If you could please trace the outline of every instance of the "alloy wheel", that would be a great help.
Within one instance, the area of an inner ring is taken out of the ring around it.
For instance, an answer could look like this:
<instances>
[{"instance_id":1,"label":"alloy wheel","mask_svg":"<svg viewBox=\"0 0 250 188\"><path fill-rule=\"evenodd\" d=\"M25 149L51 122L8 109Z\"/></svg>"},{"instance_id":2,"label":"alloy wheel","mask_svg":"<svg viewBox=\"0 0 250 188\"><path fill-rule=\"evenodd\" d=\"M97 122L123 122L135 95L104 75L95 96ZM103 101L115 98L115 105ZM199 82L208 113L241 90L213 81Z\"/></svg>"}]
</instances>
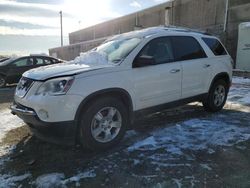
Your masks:
<instances>
[{"instance_id":1,"label":"alloy wheel","mask_svg":"<svg viewBox=\"0 0 250 188\"><path fill-rule=\"evenodd\" d=\"M216 107L217 105L217 107L222 105L224 101L226 95L226 91L224 86L223 85L219 85L215 88L214 95L214 103Z\"/></svg>"},{"instance_id":2,"label":"alloy wheel","mask_svg":"<svg viewBox=\"0 0 250 188\"><path fill-rule=\"evenodd\" d=\"M5 86L5 79L2 77L0 77L0 88Z\"/></svg>"},{"instance_id":3,"label":"alloy wheel","mask_svg":"<svg viewBox=\"0 0 250 188\"><path fill-rule=\"evenodd\" d=\"M116 138L116 137L119 133L122 125L122 117L120 113L116 108L112 107L105 107L96 113L92 120L91 127L91 133L94 139L99 142L103 143L107 143L111 141Z\"/></svg>"}]
</instances>

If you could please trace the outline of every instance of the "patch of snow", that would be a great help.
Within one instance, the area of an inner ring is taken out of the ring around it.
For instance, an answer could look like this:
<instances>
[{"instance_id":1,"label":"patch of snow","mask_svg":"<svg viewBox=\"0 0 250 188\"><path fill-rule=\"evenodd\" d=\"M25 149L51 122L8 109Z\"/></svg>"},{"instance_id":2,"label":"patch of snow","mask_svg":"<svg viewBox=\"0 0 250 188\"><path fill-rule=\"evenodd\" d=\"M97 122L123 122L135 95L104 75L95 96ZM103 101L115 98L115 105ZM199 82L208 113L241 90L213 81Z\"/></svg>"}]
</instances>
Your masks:
<instances>
[{"instance_id":1,"label":"patch of snow","mask_svg":"<svg viewBox=\"0 0 250 188\"><path fill-rule=\"evenodd\" d=\"M137 159L133 159L133 165L137 165L141 163L141 161Z\"/></svg>"},{"instance_id":2,"label":"patch of snow","mask_svg":"<svg viewBox=\"0 0 250 188\"><path fill-rule=\"evenodd\" d=\"M214 152L216 151L211 148L209 148L208 151L209 155L210 154L216 153Z\"/></svg>"},{"instance_id":3,"label":"patch of snow","mask_svg":"<svg viewBox=\"0 0 250 188\"><path fill-rule=\"evenodd\" d=\"M89 52L81 53L80 52L80 56L77 57L72 61L69 63L79 64L94 65L107 64L109 63L108 60L107 56L104 54L98 53L100 52L92 51L87 51Z\"/></svg>"},{"instance_id":4,"label":"patch of snow","mask_svg":"<svg viewBox=\"0 0 250 188\"><path fill-rule=\"evenodd\" d=\"M244 150L248 148L245 146L236 146L237 149Z\"/></svg>"},{"instance_id":5,"label":"patch of snow","mask_svg":"<svg viewBox=\"0 0 250 188\"><path fill-rule=\"evenodd\" d=\"M37 188L46 188L59 187L63 188L67 187L63 184L63 180L65 177L63 173L50 173L52 174L48 174L42 175L40 176L36 179L34 184L35 184Z\"/></svg>"},{"instance_id":6,"label":"patch of snow","mask_svg":"<svg viewBox=\"0 0 250 188\"><path fill-rule=\"evenodd\" d=\"M141 141L140 141L129 147L128 146L128 151L141 150L139 149L143 150L154 149L155 145L156 147L157 142L156 142L154 137L152 136L150 137L149 137Z\"/></svg>"},{"instance_id":7,"label":"patch of snow","mask_svg":"<svg viewBox=\"0 0 250 188\"><path fill-rule=\"evenodd\" d=\"M241 87L232 86L230 89L228 97L228 101L244 105L249 106L250 102L250 96L249 87L240 86ZM250 79L246 79L249 80L249 85L250 87ZM241 81L241 82L238 83L245 83Z\"/></svg>"},{"instance_id":8,"label":"patch of snow","mask_svg":"<svg viewBox=\"0 0 250 188\"><path fill-rule=\"evenodd\" d=\"M24 123L21 119L16 116L12 115L10 110L8 109L3 109L5 110L0 110L0 142L2 142L2 140L9 131L16 128L20 127L24 125ZM5 164L3 163L9 160L8 156L6 155L9 154L15 147L16 146L11 146L1 145L0 150L0 165L1 165Z\"/></svg>"},{"instance_id":9,"label":"patch of snow","mask_svg":"<svg viewBox=\"0 0 250 188\"><path fill-rule=\"evenodd\" d=\"M0 188L4 188L19 187L17 184L17 183L26 179L32 176L30 175L32 174L28 173L23 175L18 176L6 175L7 174L3 175L0 175Z\"/></svg>"},{"instance_id":10,"label":"patch of snow","mask_svg":"<svg viewBox=\"0 0 250 188\"><path fill-rule=\"evenodd\" d=\"M201 167L209 171L213 170L212 169L211 166L210 168L208 164L200 164Z\"/></svg>"},{"instance_id":11,"label":"patch of snow","mask_svg":"<svg viewBox=\"0 0 250 188\"><path fill-rule=\"evenodd\" d=\"M183 181L175 178L172 178L172 179L176 184L178 188L181 188L182 187L182 183L180 182Z\"/></svg>"},{"instance_id":12,"label":"patch of snow","mask_svg":"<svg viewBox=\"0 0 250 188\"><path fill-rule=\"evenodd\" d=\"M151 133L151 136L145 139L135 143L131 146L126 149L130 152L138 150L147 151L151 150L164 149L169 153L173 155L181 155L183 151L188 150L196 151L200 150L204 150L211 151L212 147L219 146L231 146L234 144L250 139L250 127L238 127L234 125L229 122L225 122L224 120L214 116L208 120L200 119L193 119L179 123L177 126L168 127L163 129L159 129Z\"/></svg>"},{"instance_id":13,"label":"patch of snow","mask_svg":"<svg viewBox=\"0 0 250 188\"><path fill-rule=\"evenodd\" d=\"M67 184L71 182L75 182L77 186L78 184L79 186L79 182L81 179L88 178L92 178L96 177L96 173L94 173L94 170L89 170L91 171L86 171L78 174L74 176L64 180L63 183L63 184Z\"/></svg>"},{"instance_id":14,"label":"patch of snow","mask_svg":"<svg viewBox=\"0 0 250 188\"><path fill-rule=\"evenodd\" d=\"M82 172L74 176L65 179L65 175L62 173L55 173L45 174L38 177L37 178L33 184L38 188L48 188L57 187L64 188L68 187L66 185L70 183L75 183L75 186L80 186L79 180L86 178L92 178L96 177L96 173L95 175L94 170L91 170L89 171Z\"/></svg>"},{"instance_id":15,"label":"patch of snow","mask_svg":"<svg viewBox=\"0 0 250 188\"><path fill-rule=\"evenodd\" d=\"M136 131L132 130L130 130L126 132L124 139L131 137L133 137L137 135Z\"/></svg>"},{"instance_id":16,"label":"patch of snow","mask_svg":"<svg viewBox=\"0 0 250 188\"><path fill-rule=\"evenodd\" d=\"M250 93L246 95L242 98L237 101L244 103L243 104L249 105L250 103Z\"/></svg>"},{"instance_id":17,"label":"patch of snow","mask_svg":"<svg viewBox=\"0 0 250 188\"><path fill-rule=\"evenodd\" d=\"M150 163L158 166L167 167L190 167L191 165L192 164L187 164L189 163L185 164L176 164L172 163L170 164L168 163L164 163L152 161L152 162Z\"/></svg>"},{"instance_id":18,"label":"patch of snow","mask_svg":"<svg viewBox=\"0 0 250 188\"><path fill-rule=\"evenodd\" d=\"M16 116L12 115L10 110L9 109L5 109L5 110L0 111L0 115L1 119L0 124L0 141L2 140L7 132L13 129L20 127L24 125L24 123L21 119Z\"/></svg>"},{"instance_id":19,"label":"patch of snow","mask_svg":"<svg viewBox=\"0 0 250 188\"><path fill-rule=\"evenodd\" d=\"M9 154L16 148L16 145L12 145L14 146L1 146L0 149L0 157L1 155L0 160L0 166L4 164L5 162L10 160Z\"/></svg>"},{"instance_id":20,"label":"patch of snow","mask_svg":"<svg viewBox=\"0 0 250 188\"><path fill-rule=\"evenodd\" d=\"M159 176L157 175L137 175L132 173L132 177L133 176L137 178L154 178Z\"/></svg>"},{"instance_id":21,"label":"patch of snow","mask_svg":"<svg viewBox=\"0 0 250 188\"><path fill-rule=\"evenodd\" d=\"M234 84L243 84L250 85L250 79L249 78L237 77L233 77L232 82Z\"/></svg>"}]
</instances>

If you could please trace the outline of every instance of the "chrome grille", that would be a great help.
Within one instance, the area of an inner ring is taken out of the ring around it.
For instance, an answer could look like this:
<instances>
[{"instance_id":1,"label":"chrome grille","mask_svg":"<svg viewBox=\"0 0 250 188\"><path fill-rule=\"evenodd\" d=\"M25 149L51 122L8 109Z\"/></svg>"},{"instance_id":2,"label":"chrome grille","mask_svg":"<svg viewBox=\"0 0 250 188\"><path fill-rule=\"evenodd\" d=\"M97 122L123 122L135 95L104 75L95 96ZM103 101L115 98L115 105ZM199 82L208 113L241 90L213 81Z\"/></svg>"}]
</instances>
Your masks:
<instances>
[{"instance_id":1,"label":"chrome grille","mask_svg":"<svg viewBox=\"0 0 250 188\"><path fill-rule=\"evenodd\" d=\"M23 97L25 96L32 85L34 81L33 80L28 78L22 77L19 82L16 88L15 95L19 97Z\"/></svg>"}]
</instances>

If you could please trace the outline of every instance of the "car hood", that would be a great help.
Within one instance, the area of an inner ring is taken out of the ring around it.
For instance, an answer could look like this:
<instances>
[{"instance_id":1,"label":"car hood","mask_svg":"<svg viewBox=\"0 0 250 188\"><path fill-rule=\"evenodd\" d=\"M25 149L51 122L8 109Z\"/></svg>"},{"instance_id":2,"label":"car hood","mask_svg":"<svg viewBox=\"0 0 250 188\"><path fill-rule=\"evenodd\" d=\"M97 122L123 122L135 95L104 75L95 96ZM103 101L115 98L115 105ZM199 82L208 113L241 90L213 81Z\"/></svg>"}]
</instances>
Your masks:
<instances>
[{"instance_id":1,"label":"car hood","mask_svg":"<svg viewBox=\"0 0 250 188\"><path fill-rule=\"evenodd\" d=\"M67 76L74 75L99 69L101 69L115 66L111 64L92 64L94 65L88 64L89 65L83 64L63 63L60 64L52 65L32 69L24 73L23 76L29 78L42 81L51 78L63 76Z\"/></svg>"}]
</instances>

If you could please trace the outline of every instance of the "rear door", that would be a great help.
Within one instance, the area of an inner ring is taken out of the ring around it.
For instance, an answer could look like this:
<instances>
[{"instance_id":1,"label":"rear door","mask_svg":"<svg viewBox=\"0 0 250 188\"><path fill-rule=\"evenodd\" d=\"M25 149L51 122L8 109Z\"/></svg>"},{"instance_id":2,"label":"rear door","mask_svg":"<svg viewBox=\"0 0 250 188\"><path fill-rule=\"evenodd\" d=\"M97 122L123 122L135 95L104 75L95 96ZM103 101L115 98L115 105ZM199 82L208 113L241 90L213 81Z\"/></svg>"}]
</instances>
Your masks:
<instances>
[{"instance_id":1,"label":"rear door","mask_svg":"<svg viewBox=\"0 0 250 188\"><path fill-rule=\"evenodd\" d=\"M211 69L211 65L207 56L197 39L191 36L174 36L173 38L172 36L172 41L174 49L176 61L180 62L183 71L182 76L182 99L206 93L210 79Z\"/></svg>"},{"instance_id":2,"label":"rear door","mask_svg":"<svg viewBox=\"0 0 250 188\"><path fill-rule=\"evenodd\" d=\"M34 66L37 67L49 65L53 64L53 62L51 61L52 60L46 57L33 57L34 61Z\"/></svg>"},{"instance_id":3,"label":"rear door","mask_svg":"<svg viewBox=\"0 0 250 188\"><path fill-rule=\"evenodd\" d=\"M174 62L174 55L170 37L161 37L152 40L147 44L145 46L138 55L137 57L145 56L154 58L156 64L146 66L133 68L133 78L136 97L136 103L137 109L142 109L174 101L180 99L181 95L181 66L179 62Z\"/></svg>"}]
</instances>

